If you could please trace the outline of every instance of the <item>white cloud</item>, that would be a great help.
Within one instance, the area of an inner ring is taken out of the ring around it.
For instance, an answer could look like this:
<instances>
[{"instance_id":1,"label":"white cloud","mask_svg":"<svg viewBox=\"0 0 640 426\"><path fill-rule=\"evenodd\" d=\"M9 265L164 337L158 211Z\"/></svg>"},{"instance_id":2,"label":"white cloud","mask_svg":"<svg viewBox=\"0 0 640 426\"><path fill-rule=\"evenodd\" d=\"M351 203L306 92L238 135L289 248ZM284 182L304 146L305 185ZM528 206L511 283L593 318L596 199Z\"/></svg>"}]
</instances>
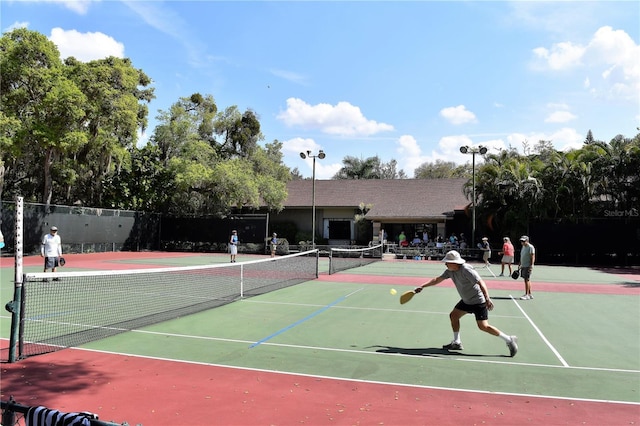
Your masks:
<instances>
[{"instance_id":1,"label":"white cloud","mask_svg":"<svg viewBox=\"0 0 640 426\"><path fill-rule=\"evenodd\" d=\"M544 121L548 123L564 123L573 120L578 117L575 116L575 115L568 111L556 111L552 113L544 120Z\"/></svg>"},{"instance_id":2,"label":"white cloud","mask_svg":"<svg viewBox=\"0 0 640 426\"><path fill-rule=\"evenodd\" d=\"M311 151L315 153L323 148L312 139L308 138L294 138L289 140L282 142L283 145L282 150L285 152L295 153L297 156L301 152Z\"/></svg>"},{"instance_id":3,"label":"white cloud","mask_svg":"<svg viewBox=\"0 0 640 426\"><path fill-rule=\"evenodd\" d=\"M313 139L307 138L294 138L283 142L283 146L282 150L285 155L293 157L298 161L302 161L308 169L300 172L309 172L302 174L310 177L313 172L313 158L307 158L303 161L300 157L300 153L304 152L311 151L312 155L316 155L323 147L317 143ZM342 166L342 162L332 162L330 152L324 160L316 159L316 179L330 179L339 171ZM293 163L293 161L287 163Z\"/></svg>"},{"instance_id":4,"label":"white cloud","mask_svg":"<svg viewBox=\"0 0 640 426\"><path fill-rule=\"evenodd\" d=\"M324 103L314 105L310 105L298 98L288 98L286 111L279 113L277 118L290 127L296 126L305 129L317 129L327 134L345 136L368 136L395 129L391 125L370 120L364 117L360 109L347 102L339 102L336 106Z\"/></svg>"},{"instance_id":5,"label":"white cloud","mask_svg":"<svg viewBox=\"0 0 640 426\"><path fill-rule=\"evenodd\" d=\"M480 142L472 140L471 136L465 135L452 135L450 136L446 136L440 139L439 144L440 149L443 155L439 159L446 161L452 161L458 164L471 163L474 158L469 154L464 154L459 150L463 146L476 147L480 145L490 148L500 148L504 146L503 141L484 141ZM476 155L476 164L478 164L482 161L481 156Z\"/></svg>"},{"instance_id":6,"label":"white cloud","mask_svg":"<svg viewBox=\"0 0 640 426\"><path fill-rule=\"evenodd\" d=\"M95 0L53 0L58 3L62 3L65 7L71 10L80 14L85 14L88 10L91 4ZM101 1L97 0L95 1Z\"/></svg>"},{"instance_id":7,"label":"white cloud","mask_svg":"<svg viewBox=\"0 0 640 426\"><path fill-rule=\"evenodd\" d=\"M595 67L606 67L601 71L602 83L611 88L611 95L620 96L637 100L640 93L640 46L625 32L621 30L613 30L610 26L600 27L588 45L588 51L586 56Z\"/></svg>"},{"instance_id":8,"label":"white cloud","mask_svg":"<svg viewBox=\"0 0 640 426\"><path fill-rule=\"evenodd\" d=\"M316 179L330 179L343 167L342 163L332 163L325 159L326 160L316 160ZM309 167L310 175L312 174L312 160L308 159L307 158L306 163Z\"/></svg>"},{"instance_id":9,"label":"white cloud","mask_svg":"<svg viewBox=\"0 0 640 426\"><path fill-rule=\"evenodd\" d=\"M467 110L464 105L460 105L455 107L449 107L445 108L440 111L440 115L453 124L456 125L467 123L473 123L477 122L476 115L472 112Z\"/></svg>"},{"instance_id":10,"label":"white cloud","mask_svg":"<svg viewBox=\"0 0 640 426\"><path fill-rule=\"evenodd\" d=\"M413 177L416 169L424 163L434 163L438 160L447 161L452 161L456 163L463 163L468 160L459 150L460 146L467 145L472 145L472 141L466 136L450 136L444 137L439 141L437 150L433 150L430 154L425 153L423 154L420 146L413 136L409 135L402 135L397 142L397 151L401 156L398 162L409 177Z\"/></svg>"},{"instance_id":11,"label":"white cloud","mask_svg":"<svg viewBox=\"0 0 640 426\"><path fill-rule=\"evenodd\" d=\"M30 24L28 21L23 21L25 22L15 22L3 30L3 32L10 32L16 29L23 28L28 28Z\"/></svg>"},{"instance_id":12,"label":"white cloud","mask_svg":"<svg viewBox=\"0 0 640 426\"><path fill-rule=\"evenodd\" d=\"M565 151L582 147L586 135L579 135L574 128L563 128L551 133L536 133L534 132L526 134L518 133L513 133L507 136L507 141L510 146L516 149L521 153L523 153L523 143L526 141L528 145L529 149L533 149L541 140L550 141L556 150Z\"/></svg>"},{"instance_id":13,"label":"white cloud","mask_svg":"<svg viewBox=\"0 0 640 426\"><path fill-rule=\"evenodd\" d=\"M553 45L550 50L541 46L533 50L534 55L543 60L543 62L550 70L562 70L579 65L586 49L584 47L575 45L570 42L562 42Z\"/></svg>"},{"instance_id":14,"label":"white cloud","mask_svg":"<svg viewBox=\"0 0 640 426\"><path fill-rule=\"evenodd\" d=\"M570 112L570 108L567 104L563 103L548 103L547 106L551 112L544 121L548 123L564 123L573 120L577 118L577 116Z\"/></svg>"},{"instance_id":15,"label":"white cloud","mask_svg":"<svg viewBox=\"0 0 640 426\"><path fill-rule=\"evenodd\" d=\"M554 44L551 48L539 47L533 50L534 56L539 60L536 64L537 68L542 70L563 71L579 68L588 74L584 79L584 86L597 95L605 94L612 98L620 98L637 101L640 95L640 47L624 30L615 30L609 26L603 26L596 31L588 44L584 46L568 41Z\"/></svg>"},{"instance_id":16,"label":"white cloud","mask_svg":"<svg viewBox=\"0 0 640 426\"><path fill-rule=\"evenodd\" d=\"M452 135L450 136L446 136L441 138L438 145L442 152L446 155L462 155L460 152L460 146L470 146L474 145L473 141L466 135Z\"/></svg>"},{"instance_id":17,"label":"white cloud","mask_svg":"<svg viewBox=\"0 0 640 426\"><path fill-rule=\"evenodd\" d=\"M421 148L415 138L410 135L403 135L396 141L397 148L396 150L400 156L399 164L401 169L405 171L409 177L413 177L413 173L415 169L425 162L429 161L428 157L422 156Z\"/></svg>"},{"instance_id":18,"label":"white cloud","mask_svg":"<svg viewBox=\"0 0 640 426\"><path fill-rule=\"evenodd\" d=\"M57 45L63 59L72 56L81 61L85 62L93 60L102 59L111 56L119 57L120 58L124 57L124 45L118 42L111 37L99 32L91 33L81 33L75 30L64 30L60 28L53 28L49 37L52 42Z\"/></svg>"},{"instance_id":19,"label":"white cloud","mask_svg":"<svg viewBox=\"0 0 640 426\"><path fill-rule=\"evenodd\" d=\"M421 152L421 150L416 140L413 136L409 135L404 135L399 138L397 143L398 145L397 152L404 156L410 157L419 156Z\"/></svg>"}]
</instances>

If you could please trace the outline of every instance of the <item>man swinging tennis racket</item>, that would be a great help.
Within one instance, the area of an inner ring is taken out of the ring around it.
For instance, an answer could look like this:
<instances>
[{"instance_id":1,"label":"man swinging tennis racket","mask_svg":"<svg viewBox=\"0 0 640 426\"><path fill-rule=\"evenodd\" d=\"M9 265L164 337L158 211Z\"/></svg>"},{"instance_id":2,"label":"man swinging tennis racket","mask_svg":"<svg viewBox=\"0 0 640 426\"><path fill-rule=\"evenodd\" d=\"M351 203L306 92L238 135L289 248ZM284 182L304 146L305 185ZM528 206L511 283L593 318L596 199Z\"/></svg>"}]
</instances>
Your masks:
<instances>
[{"instance_id":1,"label":"man swinging tennis racket","mask_svg":"<svg viewBox=\"0 0 640 426\"><path fill-rule=\"evenodd\" d=\"M492 310L494 306L489 296L486 284L472 266L468 265L456 250L448 251L443 260L447 268L439 277L434 278L415 289L413 293L420 293L423 288L436 285L448 278L452 279L461 299L449 315L453 332L453 341L442 348L448 350L463 350L460 334L460 318L469 313L474 313L476 320L479 329L492 335L500 337L506 342L511 357L515 356L518 350L517 337L507 335L488 323L488 311Z\"/></svg>"}]
</instances>

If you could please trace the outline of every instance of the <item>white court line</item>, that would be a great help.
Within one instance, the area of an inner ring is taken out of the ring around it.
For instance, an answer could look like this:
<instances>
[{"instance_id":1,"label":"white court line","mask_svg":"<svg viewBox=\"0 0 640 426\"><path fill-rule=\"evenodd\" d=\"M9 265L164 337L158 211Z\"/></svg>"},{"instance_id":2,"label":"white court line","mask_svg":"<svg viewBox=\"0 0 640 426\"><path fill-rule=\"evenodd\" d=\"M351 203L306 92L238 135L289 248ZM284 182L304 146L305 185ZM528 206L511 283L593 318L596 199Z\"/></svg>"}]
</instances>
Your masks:
<instances>
[{"instance_id":1,"label":"white court line","mask_svg":"<svg viewBox=\"0 0 640 426\"><path fill-rule=\"evenodd\" d=\"M585 398L579 398L545 395L503 392L457 388L449 388L445 387L413 384L368 380L329 376L317 375L293 372L281 371L247 367L233 366L222 364L183 360L118 352L102 350L79 348L72 348L72 350L78 350L92 352L126 356L138 358L149 359L196 365L200 365L248 371L253 371L273 374L334 380L358 383L365 383L410 388L429 389L458 392L474 393L544 399L587 402L606 403L625 405L640 406L640 403L631 401L606 400ZM560 368L559 366L551 366L553 367Z\"/></svg>"},{"instance_id":2,"label":"white court line","mask_svg":"<svg viewBox=\"0 0 640 426\"><path fill-rule=\"evenodd\" d=\"M456 357L449 355L439 356L435 355L423 355L423 359L450 361L460 361L481 363L513 365L546 368L566 368L576 370L583 370L609 372L617 372L639 374L640 370L633 370L592 367L562 366L551 364L522 363L514 362L474 359L470 359L463 357ZM283 347L297 349L306 349L316 351L338 352L345 353L362 354L378 356L397 356L406 357L415 355L407 355L399 353L390 353L366 351L364 350L333 348L303 345L284 344L268 342L261 344L265 346ZM202 340L216 341L232 343L250 344L255 342L246 340L190 335L174 333L151 331L137 329L130 332L145 334L165 336L170 336L180 338ZM384 348L384 346L379 347Z\"/></svg>"},{"instance_id":3,"label":"white court line","mask_svg":"<svg viewBox=\"0 0 640 426\"><path fill-rule=\"evenodd\" d=\"M553 346L536 325L526 313L512 295L509 295L523 315L524 315L531 325L537 332L542 339L565 367L570 367L569 365L563 358L560 354Z\"/></svg>"}]
</instances>

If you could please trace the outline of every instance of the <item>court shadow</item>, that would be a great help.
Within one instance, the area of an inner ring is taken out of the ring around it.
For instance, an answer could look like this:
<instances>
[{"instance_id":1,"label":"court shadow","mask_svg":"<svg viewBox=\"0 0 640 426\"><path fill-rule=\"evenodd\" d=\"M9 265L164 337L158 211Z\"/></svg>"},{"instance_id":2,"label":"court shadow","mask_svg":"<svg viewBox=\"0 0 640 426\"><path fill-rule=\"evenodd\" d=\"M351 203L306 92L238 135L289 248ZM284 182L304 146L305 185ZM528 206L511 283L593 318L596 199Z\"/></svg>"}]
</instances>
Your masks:
<instances>
[{"instance_id":1,"label":"court shadow","mask_svg":"<svg viewBox=\"0 0 640 426\"><path fill-rule=\"evenodd\" d=\"M375 351L379 353L397 354L415 356L429 356L433 357L450 356L454 356L461 357L459 356L472 357L508 357L508 355L497 355L477 354L473 354L456 351L451 351L441 348L406 348L386 346L378 345L374 345L369 348L380 348Z\"/></svg>"},{"instance_id":2,"label":"court shadow","mask_svg":"<svg viewBox=\"0 0 640 426\"><path fill-rule=\"evenodd\" d=\"M512 300L512 297L509 297L500 296L496 297L491 297L491 300Z\"/></svg>"}]
</instances>

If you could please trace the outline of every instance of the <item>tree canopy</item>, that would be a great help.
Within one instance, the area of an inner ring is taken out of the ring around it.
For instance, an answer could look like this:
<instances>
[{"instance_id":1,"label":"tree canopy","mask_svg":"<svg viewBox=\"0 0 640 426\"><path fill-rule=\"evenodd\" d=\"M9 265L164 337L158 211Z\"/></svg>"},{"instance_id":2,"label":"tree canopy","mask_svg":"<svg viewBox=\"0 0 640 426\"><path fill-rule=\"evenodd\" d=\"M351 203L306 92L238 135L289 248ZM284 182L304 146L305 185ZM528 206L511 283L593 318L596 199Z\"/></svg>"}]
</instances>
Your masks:
<instances>
[{"instance_id":1,"label":"tree canopy","mask_svg":"<svg viewBox=\"0 0 640 426\"><path fill-rule=\"evenodd\" d=\"M635 209L637 215L640 205L640 133L631 139L619 135L608 142L595 140L590 130L582 147L564 152L554 150L548 141L540 141L530 154L522 155L513 150L505 150L485 155L485 161L476 169L476 192L478 213L481 217L480 222L484 227L503 234L507 232L526 233L528 224L535 220L578 221L602 216L606 210L630 211ZM464 187L470 200L472 192L472 181Z\"/></svg>"},{"instance_id":2,"label":"tree canopy","mask_svg":"<svg viewBox=\"0 0 640 426\"><path fill-rule=\"evenodd\" d=\"M450 161L438 160L434 163L425 163L418 167L414 172L415 178L422 179L444 179L470 177L472 174L471 165L467 163L460 165Z\"/></svg>"},{"instance_id":3,"label":"tree canopy","mask_svg":"<svg viewBox=\"0 0 640 426\"><path fill-rule=\"evenodd\" d=\"M62 63L56 46L41 34L24 29L16 29L0 37L0 66L3 74L0 89L0 97L3 107L0 123L3 143L2 161L4 165L3 186L12 194L20 194L29 200L49 204L53 202L70 203L78 200L91 205L102 206L103 183L115 172L128 164L128 150L134 148L137 140L137 130L145 127L147 115L146 105L153 97L153 90L147 87L151 81L141 70L134 69L128 59L111 58L83 63L71 58Z\"/></svg>"},{"instance_id":4,"label":"tree canopy","mask_svg":"<svg viewBox=\"0 0 640 426\"><path fill-rule=\"evenodd\" d=\"M159 112L157 125L146 145L138 147L139 134L146 129L148 121L148 104L154 97L151 80L143 71L134 68L130 60L112 57L83 63L71 57L62 62L57 47L43 35L26 29L17 29L0 37L1 99L3 108L0 114L0 184L8 196L21 195L28 201L50 204L79 204L97 207L146 210L176 214L224 214L233 208L257 208L264 204L274 211L282 210L286 194L286 183L291 177L290 171L282 162L282 144L276 140L263 146L259 118L253 110L239 111L235 105L220 111L212 96L196 93L175 102L169 110Z\"/></svg>"},{"instance_id":5,"label":"tree canopy","mask_svg":"<svg viewBox=\"0 0 640 426\"><path fill-rule=\"evenodd\" d=\"M397 170L397 161L393 159L387 163L382 162L378 156L370 157L365 159L361 159L352 156L348 156L343 159L343 166L333 177L333 179L402 179L407 177L403 170Z\"/></svg>"}]
</instances>

